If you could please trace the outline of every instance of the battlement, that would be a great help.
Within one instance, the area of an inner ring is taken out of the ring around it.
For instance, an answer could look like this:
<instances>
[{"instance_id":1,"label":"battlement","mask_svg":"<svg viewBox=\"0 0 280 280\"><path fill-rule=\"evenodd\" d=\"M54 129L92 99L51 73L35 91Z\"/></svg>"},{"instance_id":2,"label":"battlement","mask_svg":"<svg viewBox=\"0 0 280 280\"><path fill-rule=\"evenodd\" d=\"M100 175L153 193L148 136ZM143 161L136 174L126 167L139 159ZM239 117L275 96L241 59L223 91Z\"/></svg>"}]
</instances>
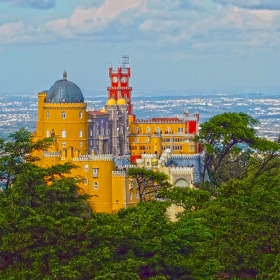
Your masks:
<instances>
[{"instance_id":1,"label":"battlement","mask_svg":"<svg viewBox=\"0 0 280 280\"><path fill-rule=\"evenodd\" d=\"M141 157L144 159L152 158L150 159L154 158L157 158L157 154L141 154Z\"/></svg>"},{"instance_id":2,"label":"battlement","mask_svg":"<svg viewBox=\"0 0 280 280\"><path fill-rule=\"evenodd\" d=\"M45 91L41 92L40 93L39 91L38 96L46 96L47 94L47 92Z\"/></svg>"},{"instance_id":3,"label":"battlement","mask_svg":"<svg viewBox=\"0 0 280 280\"><path fill-rule=\"evenodd\" d=\"M113 157L114 158L112 154L105 154L101 155L82 155L79 157L73 157L72 160L75 161L113 161Z\"/></svg>"},{"instance_id":4,"label":"battlement","mask_svg":"<svg viewBox=\"0 0 280 280\"><path fill-rule=\"evenodd\" d=\"M175 154L177 155L172 154L170 158L173 159L178 159L197 160L199 159L201 155L199 154Z\"/></svg>"},{"instance_id":5,"label":"battlement","mask_svg":"<svg viewBox=\"0 0 280 280\"><path fill-rule=\"evenodd\" d=\"M117 177L126 177L126 171L112 171L112 176Z\"/></svg>"},{"instance_id":6,"label":"battlement","mask_svg":"<svg viewBox=\"0 0 280 280\"><path fill-rule=\"evenodd\" d=\"M173 124L171 123L176 124L181 124L185 123L185 120L184 119L170 120L160 120L144 119L137 119L133 122L136 124L138 123L139 124L146 123L165 124Z\"/></svg>"},{"instance_id":7,"label":"battlement","mask_svg":"<svg viewBox=\"0 0 280 280\"><path fill-rule=\"evenodd\" d=\"M60 157L61 155L61 153L59 152L52 152L44 151L43 156L46 157Z\"/></svg>"},{"instance_id":8,"label":"battlement","mask_svg":"<svg viewBox=\"0 0 280 280\"><path fill-rule=\"evenodd\" d=\"M179 174L186 174L186 173L190 174L194 173L194 167L171 167L170 170L170 172L174 174L174 173Z\"/></svg>"}]
</instances>

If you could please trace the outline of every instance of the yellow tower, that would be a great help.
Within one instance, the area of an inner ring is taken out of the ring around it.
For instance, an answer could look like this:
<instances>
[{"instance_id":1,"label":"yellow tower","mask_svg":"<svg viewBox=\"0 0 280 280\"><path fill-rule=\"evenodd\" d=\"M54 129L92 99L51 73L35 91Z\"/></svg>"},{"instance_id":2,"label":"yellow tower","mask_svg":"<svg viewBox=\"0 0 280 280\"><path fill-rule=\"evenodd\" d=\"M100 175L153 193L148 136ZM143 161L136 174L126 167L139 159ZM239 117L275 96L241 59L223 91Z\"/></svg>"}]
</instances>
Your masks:
<instances>
[{"instance_id":1,"label":"yellow tower","mask_svg":"<svg viewBox=\"0 0 280 280\"><path fill-rule=\"evenodd\" d=\"M56 141L52 148L52 152L64 149L65 148L72 147L79 150L81 154L88 154L88 145L87 141L88 137L86 104L82 93L79 87L75 84L67 80L67 73L63 72L63 79L58 81L52 86L48 92L43 92L38 94L38 113L37 132L37 136L42 137L54 137Z\"/></svg>"}]
</instances>

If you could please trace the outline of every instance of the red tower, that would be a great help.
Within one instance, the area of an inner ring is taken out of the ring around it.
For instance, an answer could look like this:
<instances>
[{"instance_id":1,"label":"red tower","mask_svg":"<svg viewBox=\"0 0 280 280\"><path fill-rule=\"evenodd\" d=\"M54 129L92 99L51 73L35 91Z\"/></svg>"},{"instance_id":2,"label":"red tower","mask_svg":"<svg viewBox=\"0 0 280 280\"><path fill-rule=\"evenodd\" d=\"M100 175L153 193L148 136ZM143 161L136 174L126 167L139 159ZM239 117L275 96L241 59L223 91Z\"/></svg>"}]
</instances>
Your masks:
<instances>
[{"instance_id":1,"label":"red tower","mask_svg":"<svg viewBox=\"0 0 280 280\"><path fill-rule=\"evenodd\" d=\"M132 110L131 95L132 87L129 87L130 71L129 60L129 56L127 55L123 55L122 58L122 65L119 64L118 68L117 70L113 70L112 66L110 64L109 71L109 75L111 82L111 86L107 87L108 93L108 98L111 98L117 100L121 98L122 98L126 99L128 106L128 113L132 115Z\"/></svg>"}]
</instances>

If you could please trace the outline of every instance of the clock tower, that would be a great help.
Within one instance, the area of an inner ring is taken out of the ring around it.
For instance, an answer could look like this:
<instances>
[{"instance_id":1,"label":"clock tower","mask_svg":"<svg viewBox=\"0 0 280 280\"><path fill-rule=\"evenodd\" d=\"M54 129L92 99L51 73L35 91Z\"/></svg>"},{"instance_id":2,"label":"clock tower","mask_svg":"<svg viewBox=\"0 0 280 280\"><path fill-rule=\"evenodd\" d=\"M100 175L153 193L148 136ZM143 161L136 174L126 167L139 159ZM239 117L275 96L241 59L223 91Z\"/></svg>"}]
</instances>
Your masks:
<instances>
[{"instance_id":1,"label":"clock tower","mask_svg":"<svg viewBox=\"0 0 280 280\"><path fill-rule=\"evenodd\" d=\"M111 86L107 87L108 93L108 99L113 99L117 101L117 100L122 98L126 100L128 107L128 113L132 115L132 110L131 95L132 87L129 86L130 72L129 60L129 56L127 55L123 55L122 58L122 64L119 64L118 68L117 70L113 70L112 65L110 65L109 70L109 75L111 82Z\"/></svg>"}]
</instances>

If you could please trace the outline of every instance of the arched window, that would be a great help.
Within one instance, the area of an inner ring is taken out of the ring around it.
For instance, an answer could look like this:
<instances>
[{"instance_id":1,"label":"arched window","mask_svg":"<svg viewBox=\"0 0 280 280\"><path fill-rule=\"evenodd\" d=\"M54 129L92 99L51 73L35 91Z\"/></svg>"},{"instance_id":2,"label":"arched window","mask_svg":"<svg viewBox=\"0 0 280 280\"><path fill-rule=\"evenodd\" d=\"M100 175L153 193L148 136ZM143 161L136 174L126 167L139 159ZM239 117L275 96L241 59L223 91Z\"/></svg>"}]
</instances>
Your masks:
<instances>
[{"instance_id":1,"label":"arched window","mask_svg":"<svg viewBox=\"0 0 280 280\"><path fill-rule=\"evenodd\" d=\"M46 111L46 118L49 118L50 114L49 111Z\"/></svg>"},{"instance_id":2,"label":"arched window","mask_svg":"<svg viewBox=\"0 0 280 280\"><path fill-rule=\"evenodd\" d=\"M79 118L82 118L82 111L79 111Z\"/></svg>"},{"instance_id":3,"label":"arched window","mask_svg":"<svg viewBox=\"0 0 280 280\"><path fill-rule=\"evenodd\" d=\"M61 118L64 119L66 118L66 113L67 112L63 111L61 113Z\"/></svg>"},{"instance_id":4,"label":"arched window","mask_svg":"<svg viewBox=\"0 0 280 280\"><path fill-rule=\"evenodd\" d=\"M89 166L90 165L86 164L84 166L85 171L88 171L89 170Z\"/></svg>"}]
</instances>

